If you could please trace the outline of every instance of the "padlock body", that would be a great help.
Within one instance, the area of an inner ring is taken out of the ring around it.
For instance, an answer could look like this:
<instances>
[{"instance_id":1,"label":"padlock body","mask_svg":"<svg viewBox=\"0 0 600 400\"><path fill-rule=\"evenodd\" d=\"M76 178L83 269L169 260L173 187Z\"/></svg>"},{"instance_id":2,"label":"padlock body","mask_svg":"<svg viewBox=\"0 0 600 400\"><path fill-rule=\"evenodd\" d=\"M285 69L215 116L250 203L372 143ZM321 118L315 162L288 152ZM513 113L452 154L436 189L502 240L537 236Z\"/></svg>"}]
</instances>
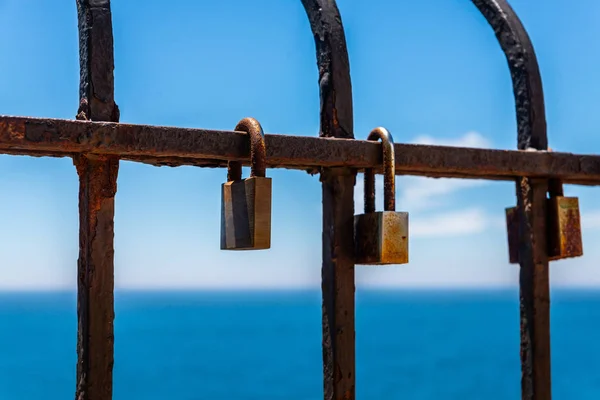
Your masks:
<instances>
[{"instance_id":1,"label":"padlock body","mask_svg":"<svg viewBox=\"0 0 600 400\"><path fill-rule=\"evenodd\" d=\"M221 250L256 250L269 249L271 242L271 207L272 185L271 178L263 177L251 177L242 180L226 182L222 186L221 229Z\"/></svg>"},{"instance_id":2,"label":"padlock body","mask_svg":"<svg viewBox=\"0 0 600 400\"><path fill-rule=\"evenodd\" d=\"M549 230L548 241L548 252L550 260L555 260L578 257L583 255L582 237L580 219L580 212L578 198L557 196L549 199L547 204L548 218L547 226Z\"/></svg>"},{"instance_id":3,"label":"padlock body","mask_svg":"<svg viewBox=\"0 0 600 400\"><path fill-rule=\"evenodd\" d=\"M552 261L583 256L582 236L580 221L580 214L578 198L574 197L569 197L557 196L547 199L547 215L546 222L548 259ZM519 219L517 207L506 208L506 217L508 237L509 257L509 262L516 265L519 261L518 258L519 236Z\"/></svg>"},{"instance_id":4,"label":"padlock body","mask_svg":"<svg viewBox=\"0 0 600 400\"><path fill-rule=\"evenodd\" d=\"M366 265L375 265L404 264L408 263L408 213L404 212L384 211L380 212L366 213L354 217L355 264Z\"/></svg>"}]
</instances>

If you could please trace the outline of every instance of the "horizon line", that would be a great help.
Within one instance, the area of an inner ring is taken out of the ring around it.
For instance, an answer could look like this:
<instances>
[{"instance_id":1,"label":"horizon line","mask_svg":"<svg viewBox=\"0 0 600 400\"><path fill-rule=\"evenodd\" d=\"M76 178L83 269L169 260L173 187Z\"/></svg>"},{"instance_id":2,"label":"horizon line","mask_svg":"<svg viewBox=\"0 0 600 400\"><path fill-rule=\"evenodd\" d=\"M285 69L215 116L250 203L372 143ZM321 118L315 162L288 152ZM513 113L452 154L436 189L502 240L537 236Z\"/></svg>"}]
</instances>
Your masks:
<instances>
[{"instance_id":1,"label":"horizon line","mask_svg":"<svg viewBox=\"0 0 600 400\"><path fill-rule=\"evenodd\" d=\"M146 293L213 293L217 292L226 293L243 293L254 292L258 293L301 292L321 292L321 287L302 287L298 286L284 287L273 287L269 286L263 287L254 286L242 287L213 287L199 286L197 287L129 287L115 288L113 293L125 293L129 292ZM487 285L477 286L473 285L457 286L372 286L356 287L355 292L360 292L364 291L369 292L485 292L518 291L519 285ZM21 293L25 294L29 293L33 294L38 293L67 293L77 294L77 288L49 287L50 288L38 287L33 288L23 287L0 287L0 294ZM551 285L550 290L571 291L600 291L600 285Z\"/></svg>"}]
</instances>

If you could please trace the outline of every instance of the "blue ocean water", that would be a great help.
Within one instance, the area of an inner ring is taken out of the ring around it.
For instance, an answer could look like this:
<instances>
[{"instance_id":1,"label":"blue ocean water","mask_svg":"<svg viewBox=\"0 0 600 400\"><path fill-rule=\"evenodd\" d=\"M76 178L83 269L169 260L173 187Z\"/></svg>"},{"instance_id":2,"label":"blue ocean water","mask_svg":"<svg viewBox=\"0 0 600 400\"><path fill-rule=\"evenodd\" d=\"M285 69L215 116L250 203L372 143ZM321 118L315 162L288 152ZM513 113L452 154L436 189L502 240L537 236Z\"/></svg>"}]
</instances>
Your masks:
<instances>
[{"instance_id":1,"label":"blue ocean water","mask_svg":"<svg viewBox=\"0 0 600 400\"><path fill-rule=\"evenodd\" d=\"M166 399L251 400L257 399L318 400L322 397L320 292L218 293L116 293L114 396L116 400L162 400ZM437 292L381 292L357 290L357 399L424 399L499 400L520 398L519 330L518 292L514 291L468 292L447 291ZM74 293L0 293L0 400L73 399L75 384L76 298ZM600 399L600 292L553 291L552 297L553 399Z\"/></svg>"}]
</instances>

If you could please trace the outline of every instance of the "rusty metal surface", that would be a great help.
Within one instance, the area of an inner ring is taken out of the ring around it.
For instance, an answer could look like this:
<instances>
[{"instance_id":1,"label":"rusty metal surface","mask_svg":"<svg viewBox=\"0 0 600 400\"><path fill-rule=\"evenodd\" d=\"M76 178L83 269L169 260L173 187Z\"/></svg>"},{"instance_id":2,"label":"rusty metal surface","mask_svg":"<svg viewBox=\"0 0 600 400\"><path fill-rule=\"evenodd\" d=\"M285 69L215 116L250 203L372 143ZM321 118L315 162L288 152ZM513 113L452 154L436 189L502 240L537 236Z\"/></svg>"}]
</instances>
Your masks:
<instances>
[{"instance_id":1,"label":"rusty metal surface","mask_svg":"<svg viewBox=\"0 0 600 400\"><path fill-rule=\"evenodd\" d=\"M552 196L548 201L548 254L551 261L562 259L579 257L583 255L583 249L579 203L578 198L574 197Z\"/></svg>"},{"instance_id":2,"label":"rusty metal surface","mask_svg":"<svg viewBox=\"0 0 600 400\"><path fill-rule=\"evenodd\" d=\"M355 258L356 264L363 265L381 265L404 264L409 263L409 215L407 212L385 211L379 212L371 212L355 216L354 220L355 230Z\"/></svg>"},{"instance_id":3,"label":"rusty metal surface","mask_svg":"<svg viewBox=\"0 0 600 400\"><path fill-rule=\"evenodd\" d=\"M383 127L379 127L372 130L366 140L373 141L381 140L382 144L383 173L384 177L384 211L395 211L395 161L394 142L391 133ZM375 212L375 177L373 169L369 168L364 171L364 213L370 213Z\"/></svg>"},{"instance_id":4,"label":"rusty metal surface","mask_svg":"<svg viewBox=\"0 0 600 400\"><path fill-rule=\"evenodd\" d=\"M354 210L354 188L357 171L349 168L319 168L322 185L323 223L322 303L324 400L355 400L355 300L353 220ZM321 104L320 111L320 136L353 139L353 122L352 91L345 35L340 13L334 0L302 0L315 40ZM325 158L335 157L335 153L324 153ZM267 150L271 150L271 143L267 139Z\"/></svg>"},{"instance_id":5,"label":"rusty metal surface","mask_svg":"<svg viewBox=\"0 0 600 400\"><path fill-rule=\"evenodd\" d=\"M78 156L75 163L80 180L79 202L80 224L79 230L80 240L80 252L78 262L78 329L77 352L78 353L76 399L87 400L108 400L112 398L112 376L114 340L113 325L114 318L113 291L114 287L113 268L114 201L119 160Z\"/></svg>"},{"instance_id":6,"label":"rusty metal surface","mask_svg":"<svg viewBox=\"0 0 600 400\"><path fill-rule=\"evenodd\" d=\"M546 203L547 180L521 178L519 187L520 202L527 206L519 209L520 228L519 237L520 287L521 341L522 387L522 399L551 399L550 370L550 325L549 264L546 233L547 213Z\"/></svg>"},{"instance_id":7,"label":"rusty metal surface","mask_svg":"<svg viewBox=\"0 0 600 400\"><path fill-rule=\"evenodd\" d=\"M372 169L365 169L364 178L364 214L354 216L355 254L355 263L363 265L383 265L408 263L408 213L395 212L395 157L393 137L385 128L379 127L371 131L367 140L372 141L382 140L382 158L384 181L384 212L375 212L375 176Z\"/></svg>"},{"instance_id":8,"label":"rusty metal surface","mask_svg":"<svg viewBox=\"0 0 600 400\"><path fill-rule=\"evenodd\" d=\"M238 123L233 131L246 133L249 137L250 147L250 153L251 177L266 177L266 149L263 129L258 121L252 118L245 118ZM242 171L242 164L237 161L228 161L228 181L236 181L241 179Z\"/></svg>"},{"instance_id":9,"label":"rusty metal surface","mask_svg":"<svg viewBox=\"0 0 600 400\"><path fill-rule=\"evenodd\" d=\"M253 118L244 118L235 127L235 132L243 132L249 137L251 170L250 178L242 180L242 163L235 161L228 161L228 182L222 185L221 224L221 250L262 250L270 248L271 240L271 217L272 183L271 178L266 178L266 149L263 129L258 121Z\"/></svg>"},{"instance_id":10,"label":"rusty metal surface","mask_svg":"<svg viewBox=\"0 0 600 400\"><path fill-rule=\"evenodd\" d=\"M113 388L114 336L114 198L117 189L118 159L110 155L76 154L74 160L80 182L79 193L79 212L80 216L78 274L78 314L76 400L111 400ZM80 56L80 102L76 119L118 122L119 110L114 101L114 81L113 74L114 64L112 26L110 4L109 0L77 0Z\"/></svg>"},{"instance_id":11,"label":"rusty metal surface","mask_svg":"<svg viewBox=\"0 0 600 400\"><path fill-rule=\"evenodd\" d=\"M234 131L239 131L246 132L250 137L251 171L251 177L266 177L266 149L263 130L259 122L252 118L246 118L239 122Z\"/></svg>"},{"instance_id":12,"label":"rusty metal surface","mask_svg":"<svg viewBox=\"0 0 600 400\"><path fill-rule=\"evenodd\" d=\"M580 219L578 203L563 197L563 183L600 185L600 156L548 152L543 88L536 56L529 37L520 20L505 0L471 0L493 29L507 60L512 79L518 130L518 151L509 151L398 144L388 147L369 141L353 140L352 91L343 25L335 0L302 0L315 38L320 94L320 138L256 134L248 141L249 128L261 128L255 120L243 120L233 132L94 122L119 120L119 110L114 100L114 62L110 0L76 0L78 13L80 62L80 102L75 121L0 116L0 154L73 157L79 178L80 250L78 265L78 354L76 400L109 400L112 396L114 293L114 197L116 192L119 159L168 166L230 167L229 178L241 180L241 166L252 164L252 179L260 179L267 167L299 169L320 174L323 198L323 244L322 293L324 399L355 399L355 356L354 241L352 223L356 172L365 169L366 209L374 210L374 173L381 172L382 152L385 164L396 153L394 169L383 169L388 190L395 174L516 181L517 207L506 213L511 247L510 259L520 262L520 284L522 400L551 400L549 285L548 261L564 254L582 255ZM377 234L368 234L369 240L381 233L385 224L378 223ZM392 197L386 195L385 210L392 209ZM405 214L386 211L377 214ZM548 191L553 198L546 200Z\"/></svg>"},{"instance_id":13,"label":"rusty metal surface","mask_svg":"<svg viewBox=\"0 0 600 400\"><path fill-rule=\"evenodd\" d=\"M517 196L518 218L520 222L519 237L521 331L522 400L551 400L550 329L550 299L546 226L546 194L548 190L548 181L525 178L517 178ZM517 140L519 149L547 150L548 146L544 100L542 84L538 63L532 43L522 23L514 11L505 0L471 0L493 29L507 60L513 84L518 132Z\"/></svg>"},{"instance_id":14,"label":"rusty metal surface","mask_svg":"<svg viewBox=\"0 0 600 400\"><path fill-rule=\"evenodd\" d=\"M499 44L505 55L511 75L514 95L517 121L518 136L517 140L519 149L524 150L528 148L534 148L540 150L548 149L545 112L542 83L538 63L532 43L521 21L506 0L471 0L493 29Z\"/></svg>"},{"instance_id":15,"label":"rusty metal surface","mask_svg":"<svg viewBox=\"0 0 600 400\"><path fill-rule=\"evenodd\" d=\"M71 156L82 152L106 156L118 156L122 159L151 164L173 166L190 165L206 167L227 167L227 160L237 161L250 166L250 147L247 135L242 132L195 129L125 124L0 116L0 154L43 156ZM422 176L465 178L514 181L519 176L538 178L558 177L565 183L585 185L600 185L600 155L576 155L568 153L466 148L395 143L395 174ZM312 170L319 167L346 167L358 169L373 168L375 172L381 172L382 155L382 145L372 141L265 134L267 167Z\"/></svg>"},{"instance_id":16,"label":"rusty metal surface","mask_svg":"<svg viewBox=\"0 0 600 400\"><path fill-rule=\"evenodd\" d=\"M548 260L553 261L570 258L579 257L583 255L583 246L580 219L580 214L578 198L574 197L553 196L546 200L546 208L547 212L546 225L547 246ZM519 251L519 236L520 222L517 207L513 207L506 209L506 216L509 250L509 263L514 264L519 263L518 253Z\"/></svg>"}]
</instances>

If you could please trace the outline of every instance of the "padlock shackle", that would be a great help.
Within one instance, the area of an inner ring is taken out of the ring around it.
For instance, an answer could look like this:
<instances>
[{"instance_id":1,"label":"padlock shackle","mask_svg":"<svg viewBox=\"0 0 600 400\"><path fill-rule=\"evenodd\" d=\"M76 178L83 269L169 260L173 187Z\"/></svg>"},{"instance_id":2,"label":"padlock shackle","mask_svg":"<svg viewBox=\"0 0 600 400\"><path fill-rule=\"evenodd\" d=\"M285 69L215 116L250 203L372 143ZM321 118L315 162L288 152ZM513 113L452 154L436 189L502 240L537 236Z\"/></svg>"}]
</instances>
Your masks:
<instances>
[{"instance_id":1,"label":"padlock shackle","mask_svg":"<svg viewBox=\"0 0 600 400\"><path fill-rule=\"evenodd\" d=\"M264 134L263 130L259 122L253 118L243 118L236 126L234 130L239 132L243 132L249 135L250 139L251 177L266 177L266 148ZM242 179L242 165L238 162L230 161L228 164L228 181L236 181Z\"/></svg>"},{"instance_id":2,"label":"padlock shackle","mask_svg":"<svg viewBox=\"0 0 600 400\"><path fill-rule=\"evenodd\" d=\"M376 141L381 140L382 144L383 160L384 190L384 211L395 211L395 155L393 138L390 132L386 129L382 127L377 127L371 131L367 139L371 141ZM375 212L375 176L373 168L367 168L364 173L364 213L370 213Z\"/></svg>"},{"instance_id":3,"label":"padlock shackle","mask_svg":"<svg viewBox=\"0 0 600 400\"><path fill-rule=\"evenodd\" d=\"M564 189L562 181L558 179L550 179L548 182L548 193L550 197L551 198L556 197L560 197L564 196ZM548 151L552 153L552 149L548 148Z\"/></svg>"},{"instance_id":4,"label":"padlock shackle","mask_svg":"<svg viewBox=\"0 0 600 400\"><path fill-rule=\"evenodd\" d=\"M549 181L548 188L548 192L551 198L552 197L560 197L564 196L564 191L562 181L561 181L557 179L550 179Z\"/></svg>"}]
</instances>

